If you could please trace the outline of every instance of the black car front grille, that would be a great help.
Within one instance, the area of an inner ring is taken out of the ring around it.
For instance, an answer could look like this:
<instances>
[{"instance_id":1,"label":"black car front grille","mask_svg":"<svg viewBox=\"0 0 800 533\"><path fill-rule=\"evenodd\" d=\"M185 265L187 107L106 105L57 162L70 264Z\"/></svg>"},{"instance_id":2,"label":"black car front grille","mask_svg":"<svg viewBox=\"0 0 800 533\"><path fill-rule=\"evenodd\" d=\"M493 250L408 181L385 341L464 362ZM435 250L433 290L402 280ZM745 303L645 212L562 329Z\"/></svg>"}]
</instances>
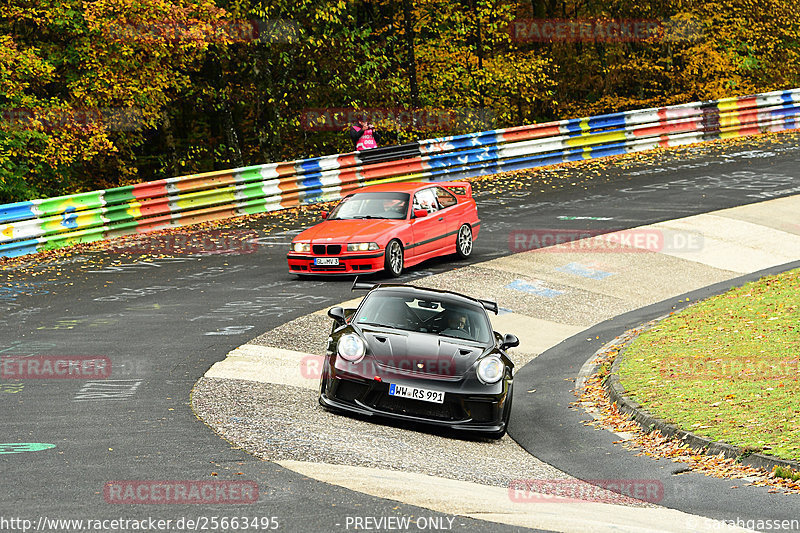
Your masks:
<instances>
[{"instance_id":1,"label":"black car front grille","mask_svg":"<svg viewBox=\"0 0 800 533\"><path fill-rule=\"evenodd\" d=\"M343 401L351 402L362 397L368 388L366 384L358 382L343 379L336 381L335 397Z\"/></svg>"},{"instance_id":2,"label":"black car front grille","mask_svg":"<svg viewBox=\"0 0 800 533\"><path fill-rule=\"evenodd\" d=\"M456 420L464 417L454 417L452 406L447 402L440 404L391 396L382 393L378 397L374 405L376 409L396 414L421 417L432 419L449 420Z\"/></svg>"},{"instance_id":3,"label":"black car front grille","mask_svg":"<svg viewBox=\"0 0 800 533\"><path fill-rule=\"evenodd\" d=\"M466 403L466 408L474 422L490 422L495 420L495 403L483 401L471 401Z\"/></svg>"},{"instance_id":4,"label":"black car front grille","mask_svg":"<svg viewBox=\"0 0 800 533\"><path fill-rule=\"evenodd\" d=\"M337 244L338 245L313 245L312 250L315 255L340 255L342 248L342 246Z\"/></svg>"}]
</instances>

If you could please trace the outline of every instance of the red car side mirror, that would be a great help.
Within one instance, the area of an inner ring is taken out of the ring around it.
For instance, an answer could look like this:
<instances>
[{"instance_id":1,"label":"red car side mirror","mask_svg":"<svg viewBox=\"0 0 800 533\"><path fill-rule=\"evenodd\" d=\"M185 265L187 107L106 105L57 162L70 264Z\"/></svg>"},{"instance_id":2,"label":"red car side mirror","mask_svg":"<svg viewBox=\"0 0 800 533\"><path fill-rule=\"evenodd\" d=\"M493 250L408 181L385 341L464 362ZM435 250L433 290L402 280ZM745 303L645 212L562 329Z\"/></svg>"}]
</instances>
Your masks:
<instances>
[{"instance_id":1,"label":"red car side mirror","mask_svg":"<svg viewBox=\"0 0 800 533\"><path fill-rule=\"evenodd\" d=\"M413 214L415 218L419 218L426 217L428 214L427 210L423 209L414 209Z\"/></svg>"},{"instance_id":2,"label":"red car side mirror","mask_svg":"<svg viewBox=\"0 0 800 533\"><path fill-rule=\"evenodd\" d=\"M326 219L327 219L329 213L326 211L322 211L320 214L320 215L323 220Z\"/></svg>"}]
</instances>

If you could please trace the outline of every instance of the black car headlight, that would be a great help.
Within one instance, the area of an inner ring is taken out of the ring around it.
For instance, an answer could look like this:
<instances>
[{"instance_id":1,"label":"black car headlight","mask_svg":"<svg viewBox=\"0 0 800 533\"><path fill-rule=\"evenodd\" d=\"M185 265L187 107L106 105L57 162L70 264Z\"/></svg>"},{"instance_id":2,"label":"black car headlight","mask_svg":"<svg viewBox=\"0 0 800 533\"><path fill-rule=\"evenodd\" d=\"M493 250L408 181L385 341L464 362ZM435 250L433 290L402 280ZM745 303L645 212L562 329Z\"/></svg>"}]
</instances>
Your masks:
<instances>
[{"instance_id":1,"label":"black car headlight","mask_svg":"<svg viewBox=\"0 0 800 533\"><path fill-rule=\"evenodd\" d=\"M495 356L489 356L481 360L478 365L476 372L479 379L486 384L493 384L499 381L504 376L505 367L501 359Z\"/></svg>"},{"instance_id":2,"label":"black car headlight","mask_svg":"<svg viewBox=\"0 0 800 533\"><path fill-rule=\"evenodd\" d=\"M337 351L340 356L346 360L352 362L357 362L363 358L365 354L366 348L364 341L356 334L348 334L341 337L340 338L337 345Z\"/></svg>"}]
</instances>

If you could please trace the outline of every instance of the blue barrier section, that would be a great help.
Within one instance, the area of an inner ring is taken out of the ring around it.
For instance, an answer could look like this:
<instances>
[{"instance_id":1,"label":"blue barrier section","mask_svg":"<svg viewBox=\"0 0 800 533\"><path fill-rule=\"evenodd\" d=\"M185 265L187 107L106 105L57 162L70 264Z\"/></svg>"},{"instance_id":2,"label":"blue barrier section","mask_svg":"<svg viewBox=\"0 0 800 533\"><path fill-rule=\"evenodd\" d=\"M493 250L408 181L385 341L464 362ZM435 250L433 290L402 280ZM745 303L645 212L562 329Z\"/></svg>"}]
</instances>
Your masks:
<instances>
[{"instance_id":1,"label":"blue barrier section","mask_svg":"<svg viewBox=\"0 0 800 533\"><path fill-rule=\"evenodd\" d=\"M273 210L335 199L339 188L389 181L461 179L600 157L619 155L657 146L667 146L798 128L800 117L800 88L751 96L630 111L437 138L355 152L211 172L27 202L0 205L0 256L16 256L70 244L235 216Z\"/></svg>"},{"instance_id":2,"label":"blue barrier section","mask_svg":"<svg viewBox=\"0 0 800 533\"><path fill-rule=\"evenodd\" d=\"M37 248L39 243L36 239L31 240L19 241L8 244L0 244L0 257L6 256L7 257L16 257L38 252Z\"/></svg>"},{"instance_id":3,"label":"blue barrier section","mask_svg":"<svg viewBox=\"0 0 800 533\"><path fill-rule=\"evenodd\" d=\"M0 223L4 223L24 220L36 218L36 215L33 210L34 204L29 201L25 201L8 204L0 205Z\"/></svg>"}]
</instances>

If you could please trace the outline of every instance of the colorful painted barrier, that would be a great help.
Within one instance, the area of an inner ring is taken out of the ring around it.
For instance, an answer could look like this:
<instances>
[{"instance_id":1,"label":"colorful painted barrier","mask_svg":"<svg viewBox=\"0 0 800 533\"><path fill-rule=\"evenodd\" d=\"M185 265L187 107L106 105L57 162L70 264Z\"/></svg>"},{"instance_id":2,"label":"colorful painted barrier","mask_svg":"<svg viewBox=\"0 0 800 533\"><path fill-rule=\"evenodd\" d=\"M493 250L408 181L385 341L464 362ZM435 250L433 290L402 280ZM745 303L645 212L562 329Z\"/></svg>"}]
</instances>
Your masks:
<instances>
[{"instance_id":1,"label":"colorful painted barrier","mask_svg":"<svg viewBox=\"0 0 800 533\"><path fill-rule=\"evenodd\" d=\"M359 152L262 165L166 179L110 189L44 199L0 205L0 256L14 257L83 242L275 210L336 199L365 184L390 181L458 179L579 160L748 135L800 128L800 88L750 96L632 111L446 137Z\"/></svg>"}]
</instances>

